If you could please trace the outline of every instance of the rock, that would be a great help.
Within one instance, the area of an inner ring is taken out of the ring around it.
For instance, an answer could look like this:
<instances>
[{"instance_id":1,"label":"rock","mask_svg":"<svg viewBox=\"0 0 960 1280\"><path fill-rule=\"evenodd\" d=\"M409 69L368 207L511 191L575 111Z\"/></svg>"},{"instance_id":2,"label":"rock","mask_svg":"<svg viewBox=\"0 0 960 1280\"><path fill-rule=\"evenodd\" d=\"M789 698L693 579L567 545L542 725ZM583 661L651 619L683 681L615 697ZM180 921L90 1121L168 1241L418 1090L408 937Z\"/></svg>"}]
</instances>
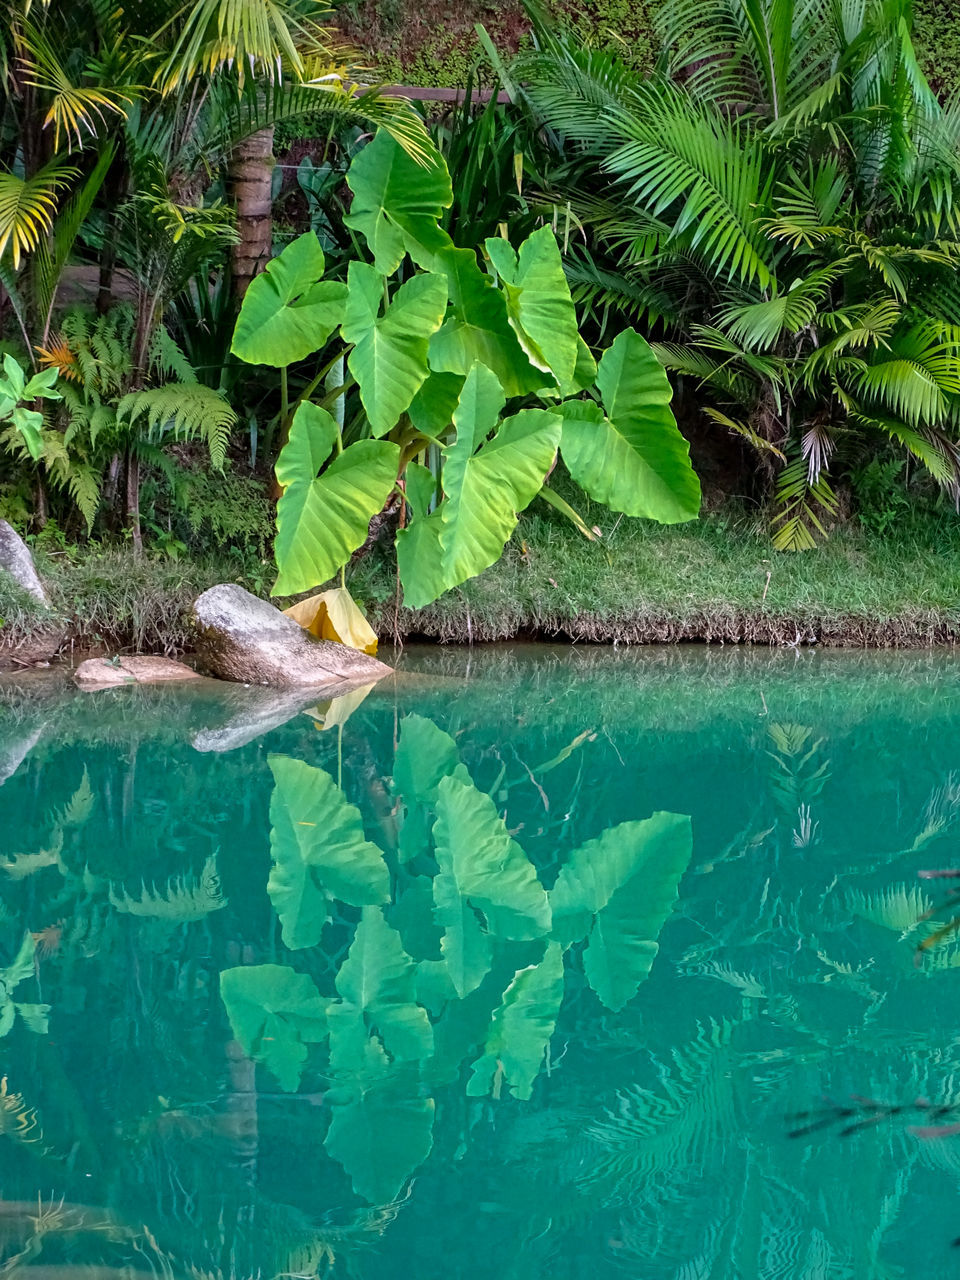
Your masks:
<instances>
[{"instance_id":1,"label":"rock","mask_svg":"<svg viewBox=\"0 0 960 1280\"><path fill-rule=\"evenodd\" d=\"M301 687L283 690L260 686L233 686L231 692L239 695L233 703L232 713L224 724L201 728L192 736L191 743L197 751L222 753L241 747L288 722L315 702L315 695L310 689Z\"/></svg>"},{"instance_id":2,"label":"rock","mask_svg":"<svg viewBox=\"0 0 960 1280\"><path fill-rule=\"evenodd\" d=\"M94 658L81 662L74 672L74 680L82 689L95 690L125 685L177 681L197 680L201 678L196 671L182 663L159 656L133 656L116 659Z\"/></svg>"},{"instance_id":3,"label":"rock","mask_svg":"<svg viewBox=\"0 0 960 1280\"><path fill-rule=\"evenodd\" d=\"M352 684L373 682L390 673L391 669L377 659L349 647L315 637L267 602L259 599L235 584L220 584L203 593L194 604L198 657L201 667L212 675L239 682L282 687L295 686L308 687L331 696L345 692Z\"/></svg>"},{"instance_id":4,"label":"rock","mask_svg":"<svg viewBox=\"0 0 960 1280\"><path fill-rule=\"evenodd\" d=\"M62 623L38 628L16 639L7 639L6 629L0 630L0 671L22 668L48 662L57 655L67 637L67 629Z\"/></svg>"},{"instance_id":5,"label":"rock","mask_svg":"<svg viewBox=\"0 0 960 1280\"><path fill-rule=\"evenodd\" d=\"M6 520L0 520L0 569L5 569L21 588L32 596L43 606L49 606L48 598L36 570L31 552L23 540Z\"/></svg>"},{"instance_id":6,"label":"rock","mask_svg":"<svg viewBox=\"0 0 960 1280\"><path fill-rule=\"evenodd\" d=\"M26 728L6 739L0 739L0 787L13 775L36 744L42 734L44 727L43 723Z\"/></svg>"}]
</instances>

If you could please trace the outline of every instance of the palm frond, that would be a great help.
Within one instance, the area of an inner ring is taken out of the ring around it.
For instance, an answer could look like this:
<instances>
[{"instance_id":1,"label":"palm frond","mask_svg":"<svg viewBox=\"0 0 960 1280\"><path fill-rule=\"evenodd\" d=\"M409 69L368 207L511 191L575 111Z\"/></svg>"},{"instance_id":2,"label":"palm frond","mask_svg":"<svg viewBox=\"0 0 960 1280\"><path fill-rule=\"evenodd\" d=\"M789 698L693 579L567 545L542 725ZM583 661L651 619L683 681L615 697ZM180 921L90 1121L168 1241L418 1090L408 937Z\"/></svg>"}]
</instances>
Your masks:
<instances>
[{"instance_id":1,"label":"palm frond","mask_svg":"<svg viewBox=\"0 0 960 1280\"><path fill-rule=\"evenodd\" d=\"M50 232L58 209L58 195L77 174L77 170L59 161L53 161L29 178L19 177L10 172L0 173L0 256L10 247L15 271L19 269L21 258L35 249L41 237Z\"/></svg>"}]
</instances>

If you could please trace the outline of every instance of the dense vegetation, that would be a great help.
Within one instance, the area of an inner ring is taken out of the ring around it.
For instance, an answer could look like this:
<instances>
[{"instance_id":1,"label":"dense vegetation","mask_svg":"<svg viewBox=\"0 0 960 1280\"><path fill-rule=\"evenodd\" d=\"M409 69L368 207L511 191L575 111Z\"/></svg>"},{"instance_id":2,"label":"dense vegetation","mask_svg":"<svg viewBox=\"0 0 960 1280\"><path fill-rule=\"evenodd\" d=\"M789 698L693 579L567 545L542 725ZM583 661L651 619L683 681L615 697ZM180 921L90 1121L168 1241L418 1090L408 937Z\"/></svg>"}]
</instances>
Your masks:
<instances>
[{"instance_id":1,"label":"dense vegetation","mask_svg":"<svg viewBox=\"0 0 960 1280\"><path fill-rule=\"evenodd\" d=\"M595 557L607 525L596 502L626 518L672 522L697 516L700 489L668 405L670 398L709 500L752 528L767 520L774 550L808 550L850 521L882 540L924 511L947 525L960 488L959 109L949 102L944 67L921 70L910 0L868 0L839 9L820 0L667 0L648 19L657 66L636 47L585 41L581 14L549 18L531 6L522 43L479 32L484 68L464 68L462 104L424 117L402 99L358 87L351 55L308 1L196 0L183 10L157 2L139 41L122 6L48 4L11 4L1 69L5 89L0 135L0 310L5 371L0 386L0 512L55 556L146 543L169 559L209 560L261 591L306 592L362 558L357 584L376 581L386 547L396 545L404 605L419 609L496 562L526 505L548 524L565 519ZM507 101L472 101L472 90L493 78ZM274 504L279 497L278 582L272 580Z\"/></svg>"}]
</instances>

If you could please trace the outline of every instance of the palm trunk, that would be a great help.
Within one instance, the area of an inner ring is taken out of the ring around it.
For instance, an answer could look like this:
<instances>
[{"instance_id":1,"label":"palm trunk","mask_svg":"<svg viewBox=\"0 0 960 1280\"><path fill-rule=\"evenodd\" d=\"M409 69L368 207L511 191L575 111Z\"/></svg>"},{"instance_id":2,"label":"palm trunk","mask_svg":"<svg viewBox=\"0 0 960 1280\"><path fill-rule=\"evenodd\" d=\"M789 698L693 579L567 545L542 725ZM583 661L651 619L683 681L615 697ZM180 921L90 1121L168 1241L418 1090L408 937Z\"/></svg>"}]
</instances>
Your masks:
<instances>
[{"instance_id":1,"label":"palm trunk","mask_svg":"<svg viewBox=\"0 0 960 1280\"><path fill-rule=\"evenodd\" d=\"M236 204L239 241L232 249L233 287L238 300L242 298L251 280L263 269L270 257L272 245L272 184L275 161L273 153L274 131L273 127L257 132L238 145L231 158L229 169L229 182Z\"/></svg>"},{"instance_id":2,"label":"palm trunk","mask_svg":"<svg viewBox=\"0 0 960 1280\"><path fill-rule=\"evenodd\" d=\"M126 469L126 505L127 527L131 536L134 555L138 558L142 552L142 534L140 512L140 470L139 459L132 447L127 450Z\"/></svg>"}]
</instances>

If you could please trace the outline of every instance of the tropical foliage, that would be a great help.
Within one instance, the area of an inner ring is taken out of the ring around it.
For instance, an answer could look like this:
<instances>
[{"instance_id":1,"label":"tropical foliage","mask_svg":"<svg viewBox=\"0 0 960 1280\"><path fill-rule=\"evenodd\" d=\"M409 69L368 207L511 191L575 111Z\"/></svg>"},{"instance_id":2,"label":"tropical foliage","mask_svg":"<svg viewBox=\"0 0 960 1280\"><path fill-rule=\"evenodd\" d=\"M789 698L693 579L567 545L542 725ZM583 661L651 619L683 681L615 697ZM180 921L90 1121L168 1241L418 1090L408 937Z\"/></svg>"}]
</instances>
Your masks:
<instances>
[{"instance_id":1,"label":"tropical foliage","mask_svg":"<svg viewBox=\"0 0 960 1280\"><path fill-rule=\"evenodd\" d=\"M698 399L718 428L736 433L756 451L759 469L776 480L775 544L787 548L809 547L837 511L831 477L860 460L871 439L887 440L907 450L954 499L960 492L960 297L957 293L960 112L938 103L919 69L910 36L909 0L873 0L851 7L811 0L756 4L751 0L670 0L659 13L667 56L661 73L645 81L611 55L588 49L540 24L538 50L513 70L534 112L554 133L566 164L554 175L555 198L570 206L588 238L570 251L568 267L578 301L600 315L612 311L662 330L658 354Z\"/></svg>"},{"instance_id":2,"label":"tropical foliage","mask_svg":"<svg viewBox=\"0 0 960 1280\"><path fill-rule=\"evenodd\" d=\"M481 270L475 249L457 247L439 223L453 196L447 167L437 151L422 168L384 131L356 156L347 176L354 197L347 223L364 237L373 262L351 261L345 283L324 279L325 257L313 232L294 241L247 290L231 348L242 360L279 367L285 388L288 365L316 354L321 368L293 408L276 471L281 488L276 546L279 595L307 591L332 577L366 539L369 527L398 487L403 501L395 544L406 603L419 608L498 560L524 508L539 494L566 510L584 534L595 536L546 482L559 452L571 475L591 497L620 512L671 523L696 517L700 487L669 408L672 393L658 359L635 330L624 330L597 365L581 337L555 237L548 226L532 232L516 251L504 238L487 237L482 248L490 271ZM307 397L328 371L345 365L349 375L316 404ZM354 384L360 402L348 425L339 402Z\"/></svg>"}]
</instances>

